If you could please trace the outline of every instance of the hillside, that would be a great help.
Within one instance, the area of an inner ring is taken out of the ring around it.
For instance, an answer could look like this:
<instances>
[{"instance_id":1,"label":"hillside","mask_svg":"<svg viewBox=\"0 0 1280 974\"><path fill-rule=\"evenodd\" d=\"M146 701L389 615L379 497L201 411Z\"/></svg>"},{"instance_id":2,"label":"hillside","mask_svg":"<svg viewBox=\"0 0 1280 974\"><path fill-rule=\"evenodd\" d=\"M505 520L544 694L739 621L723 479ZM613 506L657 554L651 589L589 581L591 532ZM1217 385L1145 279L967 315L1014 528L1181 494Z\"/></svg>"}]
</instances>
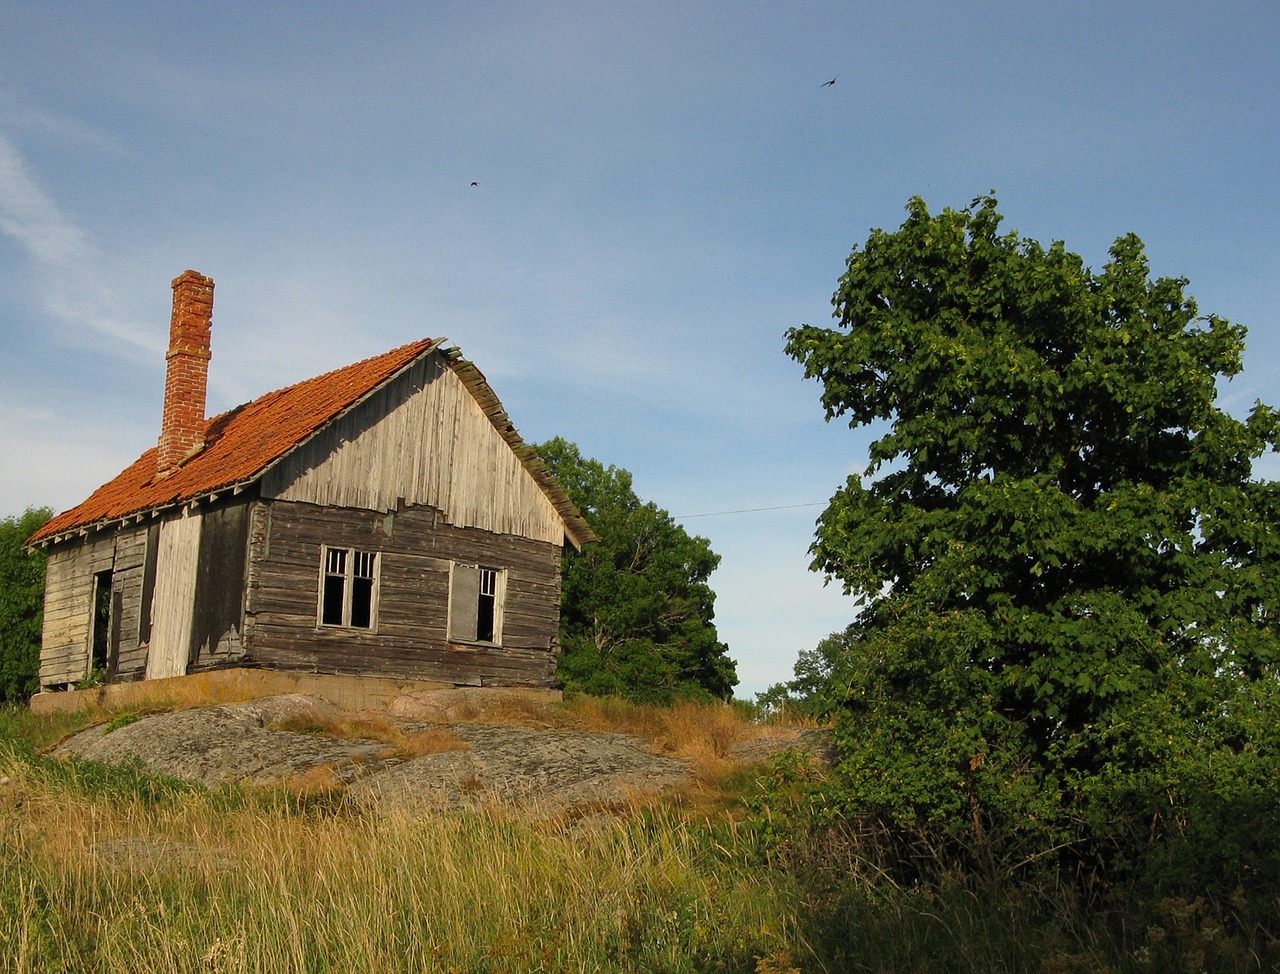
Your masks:
<instances>
[{"instance_id":1,"label":"hillside","mask_svg":"<svg viewBox=\"0 0 1280 974\"><path fill-rule=\"evenodd\" d=\"M587 728L584 716L561 705L520 703L461 691L448 703L433 701L408 714L348 713L320 699L293 693L238 704L202 707L112 720L75 733L53 748L54 755L117 764L137 761L145 769L213 788L228 783L264 786L278 784L296 789L342 791L358 805L412 812L482 807L496 800L554 809L612 806L690 783L710 760L723 765L750 763L801 740L800 731L727 722L718 740L710 727L697 748L675 739L670 727L651 729L649 735Z\"/></svg>"}]
</instances>

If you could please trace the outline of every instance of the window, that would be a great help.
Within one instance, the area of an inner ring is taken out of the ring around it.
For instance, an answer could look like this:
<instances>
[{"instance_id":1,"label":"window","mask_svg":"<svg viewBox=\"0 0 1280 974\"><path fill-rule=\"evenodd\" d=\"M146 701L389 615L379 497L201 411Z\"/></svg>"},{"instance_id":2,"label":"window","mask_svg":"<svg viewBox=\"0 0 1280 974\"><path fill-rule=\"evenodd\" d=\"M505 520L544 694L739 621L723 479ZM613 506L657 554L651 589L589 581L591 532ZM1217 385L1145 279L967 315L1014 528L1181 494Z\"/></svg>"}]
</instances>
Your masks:
<instances>
[{"instance_id":1,"label":"window","mask_svg":"<svg viewBox=\"0 0 1280 974\"><path fill-rule=\"evenodd\" d=\"M370 629L375 629L379 562L378 553L358 550L325 546L322 550L322 569L320 599L320 625Z\"/></svg>"},{"instance_id":2,"label":"window","mask_svg":"<svg viewBox=\"0 0 1280 974\"><path fill-rule=\"evenodd\" d=\"M502 622L506 571L499 569L454 563L451 571L449 621L449 638L454 641L500 644L502 640Z\"/></svg>"}]
</instances>

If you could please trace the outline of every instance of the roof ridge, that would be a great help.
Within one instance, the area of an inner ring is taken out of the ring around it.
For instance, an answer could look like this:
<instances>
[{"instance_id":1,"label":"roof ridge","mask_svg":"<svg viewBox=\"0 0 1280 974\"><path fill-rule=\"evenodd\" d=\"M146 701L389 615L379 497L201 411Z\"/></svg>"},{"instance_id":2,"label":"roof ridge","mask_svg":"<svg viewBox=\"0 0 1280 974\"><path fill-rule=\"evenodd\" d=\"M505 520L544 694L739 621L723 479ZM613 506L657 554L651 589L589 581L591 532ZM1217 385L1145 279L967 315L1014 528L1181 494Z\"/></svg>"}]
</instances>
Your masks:
<instances>
[{"instance_id":1,"label":"roof ridge","mask_svg":"<svg viewBox=\"0 0 1280 974\"><path fill-rule=\"evenodd\" d=\"M532 447L524 441L482 371L455 347L444 348L446 338L423 338L271 391L204 420L204 443L166 477L155 476L155 447L148 448L135 462L72 509L57 514L26 541L30 544L46 544L89 529L210 497L229 489L235 492L259 478L330 423L371 396L413 362L437 351L563 518L567 533L576 547L595 538L590 528Z\"/></svg>"},{"instance_id":2,"label":"roof ridge","mask_svg":"<svg viewBox=\"0 0 1280 974\"><path fill-rule=\"evenodd\" d=\"M122 472L92 493L86 500L54 516L28 540L27 544L44 542L65 534L151 510L158 510L255 479L279 457L310 437L318 427L352 406L365 394L388 379L387 370L394 372L442 344L444 338L423 338L329 371L268 392L204 420L205 444L166 478L155 478L155 446L150 447ZM318 394L330 404L303 417L282 440L278 426L272 433L256 434L243 426L242 417L257 415L283 401L313 399ZM376 382L361 374L371 372L379 376ZM227 438L234 426L233 446Z\"/></svg>"},{"instance_id":3,"label":"roof ridge","mask_svg":"<svg viewBox=\"0 0 1280 974\"><path fill-rule=\"evenodd\" d=\"M327 380L339 373L356 370L378 360L395 356L414 346L421 345L424 351L433 345L439 345L448 340L444 337L438 338L424 338L405 343L392 349L332 369L326 372L296 381L285 386L270 390L205 419L206 426L226 415L271 397L288 393L302 386Z\"/></svg>"}]
</instances>

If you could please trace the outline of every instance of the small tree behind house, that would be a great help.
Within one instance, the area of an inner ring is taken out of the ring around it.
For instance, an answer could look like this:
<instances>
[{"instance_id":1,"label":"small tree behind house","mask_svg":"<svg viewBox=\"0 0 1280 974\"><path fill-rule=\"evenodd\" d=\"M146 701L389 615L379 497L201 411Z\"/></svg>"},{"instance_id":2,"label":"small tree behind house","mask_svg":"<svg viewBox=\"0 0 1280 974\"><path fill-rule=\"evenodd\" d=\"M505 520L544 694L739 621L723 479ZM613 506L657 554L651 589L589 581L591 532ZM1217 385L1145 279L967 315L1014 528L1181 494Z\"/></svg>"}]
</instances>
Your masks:
<instances>
[{"instance_id":1,"label":"small tree behind house","mask_svg":"<svg viewBox=\"0 0 1280 974\"><path fill-rule=\"evenodd\" d=\"M576 445L557 437L535 448L600 538L599 542L564 557L560 639L563 648L558 674L565 687L597 695L617 695L641 702L668 702L677 696L698 695L728 698L737 682L734 663L714 626L714 594L707 580L720 561L705 538L688 535L663 509L636 496L630 472L582 456Z\"/></svg>"}]
</instances>

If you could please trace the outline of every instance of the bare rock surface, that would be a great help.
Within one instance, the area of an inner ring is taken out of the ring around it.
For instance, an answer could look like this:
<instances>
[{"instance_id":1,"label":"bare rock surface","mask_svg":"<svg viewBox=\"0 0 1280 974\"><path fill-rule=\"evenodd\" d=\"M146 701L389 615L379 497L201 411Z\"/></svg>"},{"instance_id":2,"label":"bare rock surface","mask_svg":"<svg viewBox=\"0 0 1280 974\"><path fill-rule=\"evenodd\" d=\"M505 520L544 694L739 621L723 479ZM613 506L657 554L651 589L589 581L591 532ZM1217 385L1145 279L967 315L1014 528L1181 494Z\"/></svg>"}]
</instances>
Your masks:
<instances>
[{"instance_id":1,"label":"bare rock surface","mask_svg":"<svg viewBox=\"0 0 1280 974\"><path fill-rule=\"evenodd\" d=\"M389 712L393 717L437 721L473 721L500 714L506 706L528 703L533 710L548 700L545 691L531 691L520 688L488 687L455 687L412 691L400 694L391 701Z\"/></svg>"},{"instance_id":2,"label":"bare rock surface","mask_svg":"<svg viewBox=\"0 0 1280 974\"><path fill-rule=\"evenodd\" d=\"M108 724L87 729L62 742L54 753L109 763L139 762L144 768L214 788L228 781L261 784L281 780L319 765L354 768L361 762L378 758L387 747L376 741L349 740L272 728L272 723L322 721L335 718L340 713L325 702L295 694L232 705L207 707L150 716L111 730Z\"/></svg>"},{"instance_id":3,"label":"bare rock surface","mask_svg":"<svg viewBox=\"0 0 1280 974\"><path fill-rule=\"evenodd\" d=\"M362 804L412 812L473 806L496 801L527 803L552 810L566 807L605 806L672 786L690 778L686 762L653 753L643 738L613 733L555 731L500 724L456 722L424 724L404 717L382 716L405 733L442 729L457 739L458 748L414 757L399 756L387 743L304 732L308 722L325 726L345 716L323 701L295 694L232 705L214 706L144 717L111 730L109 723L77 733L60 744L54 753L110 763L137 761L146 768L214 788L228 781L257 785L283 781L317 767L327 767L352 799ZM282 724L304 730L280 729Z\"/></svg>"},{"instance_id":4,"label":"bare rock surface","mask_svg":"<svg viewBox=\"0 0 1280 974\"><path fill-rule=\"evenodd\" d=\"M587 805L609 805L637 795L661 790L686 780L691 773L685 762L649 752L642 738L613 733L546 731L497 724L450 724L451 731L468 744L467 749L424 756L367 775L355 783L350 792L358 800L411 812L447 807L465 807L493 801L524 803L550 810Z\"/></svg>"}]
</instances>

